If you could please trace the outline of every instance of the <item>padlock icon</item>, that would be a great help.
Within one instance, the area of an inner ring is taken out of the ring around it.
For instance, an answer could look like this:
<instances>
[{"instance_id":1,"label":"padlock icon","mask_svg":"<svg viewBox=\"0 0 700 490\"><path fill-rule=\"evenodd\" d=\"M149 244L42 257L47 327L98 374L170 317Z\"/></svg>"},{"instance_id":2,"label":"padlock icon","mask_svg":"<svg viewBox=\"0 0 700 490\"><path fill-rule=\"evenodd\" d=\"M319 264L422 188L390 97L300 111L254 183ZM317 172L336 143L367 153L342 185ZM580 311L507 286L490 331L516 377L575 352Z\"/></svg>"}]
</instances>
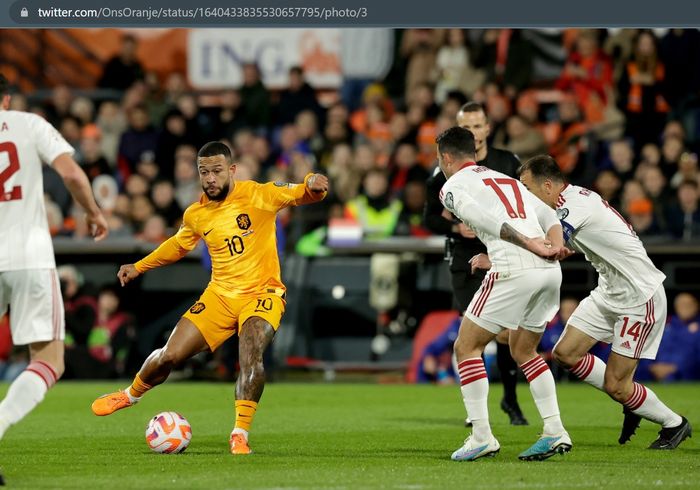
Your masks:
<instances>
[{"instance_id":1,"label":"padlock icon","mask_svg":"<svg viewBox=\"0 0 700 490\"><path fill-rule=\"evenodd\" d=\"M25 7L23 7L20 12L20 16L23 18L25 18L29 16L29 13L27 8Z\"/></svg>"}]
</instances>

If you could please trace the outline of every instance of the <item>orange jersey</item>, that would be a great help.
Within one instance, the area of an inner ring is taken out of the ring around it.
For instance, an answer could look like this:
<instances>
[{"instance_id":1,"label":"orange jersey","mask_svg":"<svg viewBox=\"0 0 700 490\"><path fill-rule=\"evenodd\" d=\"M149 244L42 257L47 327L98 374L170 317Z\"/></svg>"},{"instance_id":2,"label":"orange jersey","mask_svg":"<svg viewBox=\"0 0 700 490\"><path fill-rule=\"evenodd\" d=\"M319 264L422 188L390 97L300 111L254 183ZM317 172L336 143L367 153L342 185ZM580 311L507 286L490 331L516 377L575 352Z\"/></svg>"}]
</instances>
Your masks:
<instances>
[{"instance_id":1,"label":"orange jersey","mask_svg":"<svg viewBox=\"0 0 700 490\"><path fill-rule=\"evenodd\" d=\"M321 201L326 193L310 191L306 184L311 174L305 178L305 184L270 183L262 184L251 181L236 181L235 186L224 201L211 201L204 193L199 202L188 207L183 216L183 223L176 235L163 244L150 255L134 265L141 273L154 267L172 262L194 248L200 239L204 239L212 260L212 273L209 287L224 296L231 297L247 296L267 292L281 295L286 289L281 281L280 266L276 246L276 213L284 207ZM173 248L181 248L180 252L173 252Z\"/></svg>"}]
</instances>

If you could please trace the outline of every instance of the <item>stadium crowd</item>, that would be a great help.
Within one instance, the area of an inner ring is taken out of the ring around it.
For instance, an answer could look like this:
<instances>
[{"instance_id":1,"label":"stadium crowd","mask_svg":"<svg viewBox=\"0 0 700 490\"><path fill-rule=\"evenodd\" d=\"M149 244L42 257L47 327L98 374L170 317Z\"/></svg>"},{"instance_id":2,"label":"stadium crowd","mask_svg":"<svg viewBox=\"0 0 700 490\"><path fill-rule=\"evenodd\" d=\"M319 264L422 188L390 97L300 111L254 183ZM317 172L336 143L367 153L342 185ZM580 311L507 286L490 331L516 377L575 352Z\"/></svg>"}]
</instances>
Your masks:
<instances>
[{"instance_id":1,"label":"stadium crowd","mask_svg":"<svg viewBox=\"0 0 700 490\"><path fill-rule=\"evenodd\" d=\"M255 63L243 66L243 86L205 94L191 90L183 73L171 73L163 80L144 70L136 55L136 39L125 36L122 51L106 64L98 87L120 91L121 98L77 97L67 86L54 87L49 100L38 100L30 94L14 94L11 108L38 113L55 125L76 150L76 159L87 173L111 227L110 238L131 237L158 245L178 228L183 210L198 198L201 191L196 168L197 148L209 140L227 141L237 157L237 175L242 179L300 182L311 169L325 173L331 179L331 194L324 204L283 214L278 218L288 249L308 254L318 253L329 218L348 217L358 221L367 236L428 236L422 224L426 179L435 166L435 136L454 124L458 109L470 99L484 105L491 127L488 144L514 152L522 161L539 153L551 153L573 183L594 189L622 212L645 242L676 240L700 242L700 176L697 153L700 148L700 32L696 30L567 30L559 32L508 29L462 30L407 29L395 31L394 62L384 80L351 81L338 92L323 97L306 82L302 67L289 70L289 87L278 91L268 90ZM88 234L59 178L47 166L44 177L50 227L54 235L82 238ZM695 368L649 371L660 380L688 371L700 375L697 363L700 342L696 301L693 316L677 310L671 322L680 346L691 333L696 345ZM106 289L90 307L97 319L106 315L112 293ZM128 330L131 319L121 318Z\"/></svg>"}]
</instances>

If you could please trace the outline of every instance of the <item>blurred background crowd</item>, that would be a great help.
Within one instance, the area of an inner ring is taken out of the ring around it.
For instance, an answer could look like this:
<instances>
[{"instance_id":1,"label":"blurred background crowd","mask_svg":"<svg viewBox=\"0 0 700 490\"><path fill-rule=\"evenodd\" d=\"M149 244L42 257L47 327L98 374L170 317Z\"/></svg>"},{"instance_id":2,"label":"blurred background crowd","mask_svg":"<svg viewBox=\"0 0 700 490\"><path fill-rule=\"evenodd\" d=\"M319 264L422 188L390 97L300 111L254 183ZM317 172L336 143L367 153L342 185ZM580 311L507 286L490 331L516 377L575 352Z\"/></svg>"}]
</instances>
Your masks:
<instances>
[{"instance_id":1,"label":"blurred background crowd","mask_svg":"<svg viewBox=\"0 0 700 490\"><path fill-rule=\"evenodd\" d=\"M77 92L64 85L44 87L47 98L19 91L12 98L12 109L34 112L48 119L76 149L75 158L85 170L111 226L110 240L132 238L157 245L177 230L183 210L198 198L201 191L196 168L197 148L211 139L227 142L235 152L237 179L300 182L309 171L323 172L331 179L331 195L322 205L282 212L278 219L282 249L310 255L322 253L326 227L331 218L349 218L359 223L367 237L429 236L421 219L426 197L425 181L435 167L435 136L452 125L461 106L470 100L483 104L490 124L489 146L510 150L523 161L539 153L551 153L572 182L596 190L623 214L646 243L675 241L700 242L700 177L697 154L700 149L700 32L694 29L632 30L409 29L389 31L390 66L383 78L369 78L349 70L337 91L310 86L300 65L289 69L287 87L268 88L256 63L243 64L241 86L214 91L193 90L184 72L158 73L146 70L137 54L139 40L125 33L118 52L104 65L94 91ZM118 309L118 296L108 287L77 303L64 288L73 341L86 347L79 362L110 358L112 374L123 368L134 320ZM677 305L668 330L673 338L661 344L694 345L693 367L653 368L650 375L659 379L700 374L697 300L688 294L686 309ZM44 175L49 222L53 235L85 239L87 231L58 176L47 166ZM101 333L91 331L99 324Z\"/></svg>"}]
</instances>

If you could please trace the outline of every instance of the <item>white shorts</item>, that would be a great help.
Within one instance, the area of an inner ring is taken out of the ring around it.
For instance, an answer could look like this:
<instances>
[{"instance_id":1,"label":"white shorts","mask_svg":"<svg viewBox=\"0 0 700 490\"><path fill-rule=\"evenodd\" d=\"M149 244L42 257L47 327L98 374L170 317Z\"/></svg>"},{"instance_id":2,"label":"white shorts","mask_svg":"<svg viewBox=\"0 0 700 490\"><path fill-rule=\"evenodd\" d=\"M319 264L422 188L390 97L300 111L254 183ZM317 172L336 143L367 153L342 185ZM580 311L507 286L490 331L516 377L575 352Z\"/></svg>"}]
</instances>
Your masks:
<instances>
[{"instance_id":1,"label":"white shorts","mask_svg":"<svg viewBox=\"0 0 700 490\"><path fill-rule=\"evenodd\" d=\"M10 324L13 343L19 345L55 340L63 340L65 335L65 322L63 302L61 296L58 276L55 269L27 269L29 270L6 271L0 272L0 316L4 315L10 305Z\"/></svg>"},{"instance_id":2,"label":"white shorts","mask_svg":"<svg viewBox=\"0 0 700 490\"><path fill-rule=\"evenodd\" d=\"M538 333L543 332L548 322L552 320L559 308L560 289L562 278L560 267L529 269L509 273L495 272L488 272L465 312L465 316L482 328L493 333L497 334L505 328L514 330L520 327Z\"/></svg>"},{"instance_id":3,"label":"white shorts","mask_svg":"<svg viewBox=\"0 0 700 490\"><path fill-rule=\"evenodd\" d=\"M667 302L664 287L660 285L650 300L641 305L629 308L612 308L604 302L599 294L595 291L581 302L567 323L596 340L612 344L612 351L623 356L636 359L655 359L663 334L667 313Z\"/></svg>"}]
</instances>

